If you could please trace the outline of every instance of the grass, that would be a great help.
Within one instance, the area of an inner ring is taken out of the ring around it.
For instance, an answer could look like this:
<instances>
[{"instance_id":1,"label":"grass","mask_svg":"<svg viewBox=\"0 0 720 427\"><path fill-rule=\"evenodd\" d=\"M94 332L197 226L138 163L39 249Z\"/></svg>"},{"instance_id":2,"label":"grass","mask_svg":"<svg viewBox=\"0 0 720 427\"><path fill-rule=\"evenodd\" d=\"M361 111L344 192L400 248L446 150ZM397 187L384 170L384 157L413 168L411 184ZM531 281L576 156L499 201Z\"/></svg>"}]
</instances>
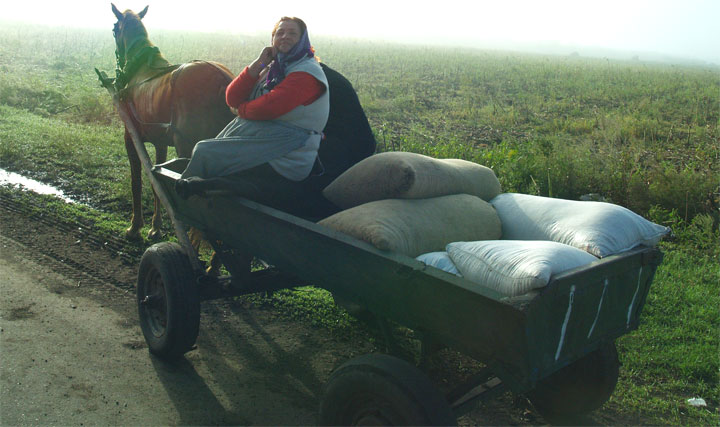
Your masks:
<instances>
[{"instance_id":1,"label":"grass","mask_svg":"<svg viewBox=\"0 0 720 427\"><path fill-rule=\"evenodd\" d=\"M123 129L118 125L91 125L42 116L14 107L0 105L0 159L0 166L13 171L21 171L26 175L62 189L67 195L108 212L130 212L130 172L123 137ZM145 207L151 206L153 197L148 185L144 188L143 201ZM147 148L152 157L155 153L150 143Z\"/></svg>"},{"instance_id":2,"label":"grass","mask_svg":"<svg viewBox=\"0 0 720 427\"><path fill-rule=\"evenodd\" d=\"M633 210L658 223L673 227L675 238L662 244L665 258L656 275L639 329L617 341L623 365L618 389L603 410L639 424L717 425L720 398L719 375L720 240L718 211L720 192L720 102L720 70L716 67L693 67L656 63L403 46L344 39L314 39L319 56L353 82L372 126L381 151L412 151L442 158L464 158L493 168L505 190L572 199L591 192ZM109 237L122 235L130 215L129 170L122 138L122 128L106 92L98 84L93 67L111 72L115 67L110 22L106 31L4 25L0 30L0 166L42 180L88 202L89 206L68 205L43 198L29 203L39 211L92 225ZM219 60L237 72L256 56L266 39L227 35L150 31L150 37L172 63L200 58ZM341 336L352 336L358 325L334 305L328 292L305 287L299 291L274 293L270 298L248 297L250 303L270 306L286 317L307 321ZM708 408L688 407L686 400L698 396L708 401ZM150 214L152 193L145 187L144 208ZM127 252L140 253L143 244L128 245ZM9 190L2 189L2 194L25 198Z\"/></svg>"},{"instance_id":3,"label":"grass","mask_svg":"<svg viewBox=\"0 0 720 427\"><path fill-rule=\"evenodd\" d=\"M718 309L720 302L717 286L720 281L720 273L717 243L719 235L715 232L711 239L699 239L717 246L709 253L693 256L692 250L675 244L665 244L663 248L665 255L663 263L658 270L645 306L641 325L637 331L618 340L618 346L623 366L618 389L611 400L611 408L637 414L643 424L717 424L717 410L720 391L718 384ZM686 404L687 398L702 397L709 403L709 408L693 408ZM698 229L697 233L705 233L709 230Z\"/></svg>"}]
</instances>

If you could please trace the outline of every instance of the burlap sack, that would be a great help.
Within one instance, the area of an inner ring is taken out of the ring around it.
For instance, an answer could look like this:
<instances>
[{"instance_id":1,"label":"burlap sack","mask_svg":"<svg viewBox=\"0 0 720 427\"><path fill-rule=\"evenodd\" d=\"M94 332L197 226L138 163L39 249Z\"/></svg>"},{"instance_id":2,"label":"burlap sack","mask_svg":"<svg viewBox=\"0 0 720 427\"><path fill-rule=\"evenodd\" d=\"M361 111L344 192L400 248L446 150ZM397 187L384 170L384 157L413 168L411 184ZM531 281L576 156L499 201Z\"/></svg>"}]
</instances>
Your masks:
<instances>
[{"instance_id":1,"label":"burlap sack","mask_svg":"<svg viewBox=\"0 0 720 427\"><path fill-rule=\"evenodd\" d=\"M390 199L371 202L337 213L318 223L365 241L382 250L394 251L413 257L429 252L442 251L449 242L498 239L502 233L500 221L493 207L488 203L477 197L465 194L458 194L428 199L416 199L412 200Z\"/></svg>"},{"instance_id":2,"label":"burlap sack","mask_svg":"<svg viewBox=\"0 0 720 427\"><path fill-rule=\"evenodd\" d=\"M475 163L459 159L438 159L414 153L404 152L385 152L368 157L347 170L324 189L323 195L340 208L346 209L373 201L387 199L423 199L453 194L470 194L488 201L500 193L501 189L499 181L491 169Z\"/></svg>"}]
</instances>

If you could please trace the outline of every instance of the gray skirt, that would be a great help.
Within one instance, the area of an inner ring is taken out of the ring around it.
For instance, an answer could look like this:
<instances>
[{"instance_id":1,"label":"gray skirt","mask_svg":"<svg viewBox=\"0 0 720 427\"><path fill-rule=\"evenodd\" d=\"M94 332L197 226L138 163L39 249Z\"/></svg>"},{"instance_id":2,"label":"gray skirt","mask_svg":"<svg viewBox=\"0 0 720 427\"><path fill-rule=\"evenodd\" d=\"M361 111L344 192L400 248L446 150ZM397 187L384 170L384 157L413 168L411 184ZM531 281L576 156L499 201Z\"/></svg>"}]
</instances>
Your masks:
<instances>
[{"instance_id":1,"label":"gray skirt","mask_svg":"<svg viewBox=\"0 0 720 427\"><path fill-rule=\"evenodd\" d=\"M301 128L286 122L276 121L252 121L237 117L228 124L215 138L200 141L194 148L190 162L182 174L182 178L196 177L205 178L221 177L234 174L254 167L278 158L303 146L311 135L318 132Z\"/></svg>"}]
</instances>

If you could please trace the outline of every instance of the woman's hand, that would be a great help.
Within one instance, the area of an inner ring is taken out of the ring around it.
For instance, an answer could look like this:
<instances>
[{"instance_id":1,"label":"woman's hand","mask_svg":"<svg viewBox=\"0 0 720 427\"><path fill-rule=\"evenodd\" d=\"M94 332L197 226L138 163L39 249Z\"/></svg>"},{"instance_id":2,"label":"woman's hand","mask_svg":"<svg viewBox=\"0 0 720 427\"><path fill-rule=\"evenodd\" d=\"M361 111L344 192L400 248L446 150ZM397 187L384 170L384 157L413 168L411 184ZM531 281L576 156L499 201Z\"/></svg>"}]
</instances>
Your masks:
<instances>
[{"instance_id":1,"label":"woman's hand","mask_svg":"<svg viewBox=\"0 0 720 427\"><path fill-rule=\"evenodd\" d=\"M276 55L276 50L273 46L268 46L263 49L258 57L249 67L249 71L253 77L258 77L261 71L269 65L274 59Z\"/></svg>"}]
</instances>

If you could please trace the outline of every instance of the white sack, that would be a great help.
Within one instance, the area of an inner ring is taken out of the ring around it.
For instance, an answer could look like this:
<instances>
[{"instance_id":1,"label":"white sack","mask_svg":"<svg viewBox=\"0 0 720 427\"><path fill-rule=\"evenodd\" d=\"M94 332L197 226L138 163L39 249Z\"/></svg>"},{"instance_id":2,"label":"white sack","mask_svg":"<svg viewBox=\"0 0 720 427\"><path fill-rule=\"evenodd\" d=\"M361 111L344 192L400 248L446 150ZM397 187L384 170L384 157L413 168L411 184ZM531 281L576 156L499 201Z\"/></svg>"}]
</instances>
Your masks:
<instances>
[{"instance_id":1,"label":"white sack","mask_svg":"<svg viewBox=\"0 0 720 427\"><path fill-rule=\"evenodd\" d=\"M384 152L369 157L357 163L337 178L323 190L323 195L334 204L341 208L346 209L373 201L387 199L423 199L461 193L473 195L488 201L500 193L501 186L492 169L473 162L457 159L437 159L416 153L404 152Z\"/></svg>"},{"instance_id":2,"label":"white sack","mask_svg":"<svg viewBox=\"0 0 720 427\"><path fill-rule=\"evenodd\" d=\"M639 245L655 246L662 237L668 233L670 229L647 220L624 207L604 202L564 200L516 193L503 193L491 200L502 222L503 233L502 240L548 240L567 244L586 251L598 257L604 257L629 250Z\"/></svg>"},{"instance_id":3,"label":"white sack","mask_svg":"<svg viewBox=\"0 0 720 427\"><path fill-rule=\"evenodd\" d=\"M501 227L500 221L493 207L487 202L477 197L465 194L457 194L433 198L409 200L394 199L374 201L342 211L318 222L320 224L367 242L379 249L397 252L414 258L424 253L443 250L448 243L464 240L479 240L500 239Z\"/></svg>"},{"instance_id":4,"label":"white sack","mask_svg":"<svg viewBox=\"0 0 720 427\"><path fill-rule=\"evenodd\" d=\"M434 267L444 271L458 276L462 276L450 258L447 252L443 251L438 251L421 255L416 258L418 261L422 262L427 265Z\"/></svg>"},{"instance_id":5,"label":"white sack","mask_svg":"<svg viewBox=\"0 0 720 427\"><path fill-rule=\"evenodd\" d=\"M596 261L597 258L581 250L557 242L541 241L494 240L496 241L456 242L447 245L447 253L462 276L468 280L492 289L510 297L524 294L533 289L541 288L547 285L553 275Z\"/></svg>"}]
</instances>

